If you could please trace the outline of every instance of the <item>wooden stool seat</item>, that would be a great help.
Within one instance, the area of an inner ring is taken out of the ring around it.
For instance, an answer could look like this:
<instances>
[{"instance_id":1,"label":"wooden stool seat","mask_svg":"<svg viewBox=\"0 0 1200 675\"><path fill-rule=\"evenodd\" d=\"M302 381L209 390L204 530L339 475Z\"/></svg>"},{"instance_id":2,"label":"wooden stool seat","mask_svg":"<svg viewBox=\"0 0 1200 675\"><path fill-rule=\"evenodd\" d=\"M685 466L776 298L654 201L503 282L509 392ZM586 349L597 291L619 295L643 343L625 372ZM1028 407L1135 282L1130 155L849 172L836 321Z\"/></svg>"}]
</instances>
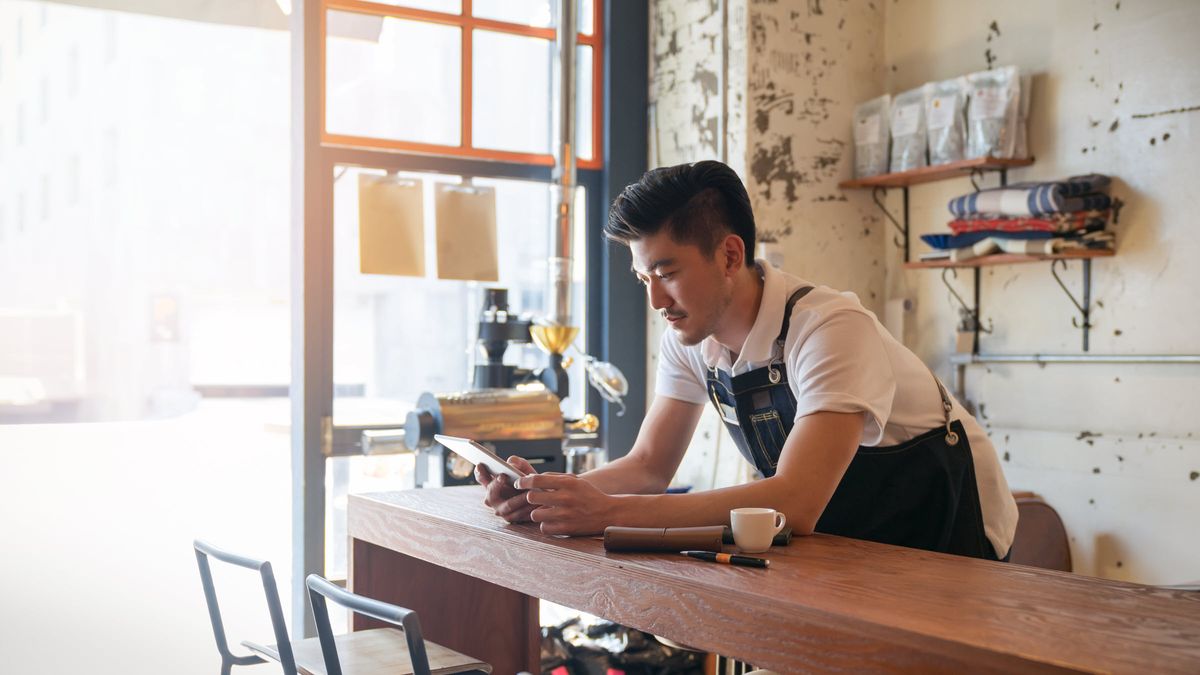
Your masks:
<instances>
[{"instance_id":1,"label":"wooden stool seat","mask_svg":"<svg viewBox=\"0 0 1200 675\"><path fill-rule=\"evenodd\" d=\"M334 638L340 655L344 675L412 675L414 671L403 631L386 627L339 635ZM427 640L425 642L431 675L446 675L469 672L491 673L491 668L488 664ZM318 637L291 642L298 671L304 675L327 675ZM262 657L278 661L278 651L275 645L265 646L243 641L243 646Z\"/></svg>"}]
</instances>

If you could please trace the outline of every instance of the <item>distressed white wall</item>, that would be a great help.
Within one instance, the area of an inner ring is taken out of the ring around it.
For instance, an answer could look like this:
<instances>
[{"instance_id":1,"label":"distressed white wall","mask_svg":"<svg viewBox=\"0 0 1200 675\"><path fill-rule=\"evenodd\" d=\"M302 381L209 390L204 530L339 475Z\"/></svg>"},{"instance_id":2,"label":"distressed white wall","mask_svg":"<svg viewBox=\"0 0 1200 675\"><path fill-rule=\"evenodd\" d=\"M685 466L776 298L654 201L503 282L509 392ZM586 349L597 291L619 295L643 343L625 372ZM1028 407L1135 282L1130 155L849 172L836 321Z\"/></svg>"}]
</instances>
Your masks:
<instances>
[{"instance_id":1,"label":"distressed white wall","mask_svg":"<svg viewBox=\"0 0 1200 675\"><path fill-rule=\"evenodd\" d=\"M1111 192L1126 202L1117 231L1118 257L1093 262L1092 354L1200 353L1200 305L1193 290L1200 286L1200 267L1190 264L1200 252L1196 221L1200 195L1193 187L1200 151L1200 110L1144 117L1140 115L1200 105L1200 75L1195 37L1200 30L1200 4L1189 0L960 2L953 0L904 0L886 5L885 50L891 92L994 65L1014 64L1035 73L1030 129L1034 166L1010 172L1010 180L1039 180L1097 171L1118 178ZM993 365L970 367L965 385L1002 456L1010 485L1039 492L1061 513L1070 534L1077 573L1166 584L1200 578L1200 544L1194 518L1200 511L1200 366ZM982 276L982 316L995 330L981 339L982 351L1001 353L1081 353L1081 335L1071 324L1073 307L1054 281L1046 264L986 268ZM946 379L952 374L948 363L956 313L936 271L901 270L897 251L889 251L889 296L916 300L906 333L910 345ZM915 187L910 192L914 233L945 230L947 199L972 189L966 179ZM1073 262L1063 277L1077 297L1081 295L1081 265ZM957 287L969 299L970 275L962 273Z\"/></svg>"},{"instance_id":2,"label":"distressed white wall","mask_svg":"<svg viewBox=\"0 0 1200 675\"><path fill-rule=\"evenodd\" d=\"M886 270L883 221L867 194L841 192L835 184L848 175L853 160L848 120L855 102L878 95L885 86L883 51L883 11L872 3L782 2L767 0L660 0L651 4L651 166L658 166L709 158L723 159L745 179L752 200L760 233L769 232L778 240L786 270L816 282L855 292L871 310L882 311ZM707 409L675 482L702 488L746 481L750 473L713 411ZM653 314L649 322L649 369L653 373L663 321ZM724 84L724 110L712 104L722 97L702 90L712 71L722 74L715 80ZM726 115L727 146L709 135L710 129L722 129L721 114Z\"/></svg>"},{"instance_id":3,"label":"distressed white wall","mask_svg":"<svg viewBox=\"0 0 1200 675\"><path fill-rule=\"evenodd\" d=\"M723 160L745 179L747 38L746 25L746 0L653 0L650 5L650 144L649 166L655 167L711 159ZM723 429L717 415L706 409L686 458L675 479L676 484L707 488L743 482L750 473ZM666 326L660 315L648 308L648 397L653 398L659 339Z\"/></svg>"},{"instance_id":4,"label":"distressed white wall","mask_svg":"<svg viewBox=\"0 0 1200 675\"><path fill-rule=\"evenodd\" d=\"M1200 30L1200 4L1188 0L1131 2L1074 0L991 3L921 0L835 2L816 0L738 0L724 9L718 1L660 0L652 3L652 165L719 157L722 147L706 130L721 127L720 95L701 91L708 71L721 72L722 29L726 46L725 101L745 101L727 111L727 161L746 178L761 229L792 231L781 239L786 269L817 282L855 291L881 318L886 300L912 298L916 309L905 316L903 339L948 381L956 311L936 271L904 270L891 231L865 193L839 191L835 182L851 175L850 120L854 104L877 95L996 65L1015 64L1036 73L1029 135L1036 165L1012 172L1011 180L1046 179L1093 171L1115 175L1114 193L1126 201L1118 231L1118 257L1093 263L1093 354L1200 353L1200 307L1191 290L1200 286L1195 216L1200 199L1189 181L1197 169L1199 110L1141 117L1146 114L1200 106L1200 85L1194 37ZM1069 530L1077 572L1150 583L1171 583L1200 578L1200 545L1191 522L1200 510L1200 366L1007 365L969 368L966 387L997 446L1012 487L1038 491L1061 513ZM1043 264L987 268L983 274L983 315L996 329L983 339L983 351L1006 353L1079 353L1080 336L1070 323L1072 307ZM702 487L738 481L738 461L713 416L706 415L677 481ZM914 187L911 194L914 251L921 250L916 234L945 229L947 199L971 188L965 179ZM1063 277L1079 295L1081 268L1076 262ZM654 321L650 337L651 373L661 324ZM970 274L959 278L959 291L970 298ZM901 210L898 191L888 199L894 212Z\"/></svg>"},{"instance_id":5,"label":"distressed white wall","mask_svg":"<svg viewBox=\"0 0 1200 675\"><path fill-rule=\"evenodd\" d=\"M868 308L880 312L883 303L885 267L883 241L888 232L868 193L840 191L836 185L853 171L853 147L849 124L855 103L877 96L884 90L883 46L883 10L869 2L779 1L751 0L749 7L748 96L748 188L752 197L759 232L789 233L780 237L786 270L816 283L855 292Z\"/></svg>"}]
</instances>

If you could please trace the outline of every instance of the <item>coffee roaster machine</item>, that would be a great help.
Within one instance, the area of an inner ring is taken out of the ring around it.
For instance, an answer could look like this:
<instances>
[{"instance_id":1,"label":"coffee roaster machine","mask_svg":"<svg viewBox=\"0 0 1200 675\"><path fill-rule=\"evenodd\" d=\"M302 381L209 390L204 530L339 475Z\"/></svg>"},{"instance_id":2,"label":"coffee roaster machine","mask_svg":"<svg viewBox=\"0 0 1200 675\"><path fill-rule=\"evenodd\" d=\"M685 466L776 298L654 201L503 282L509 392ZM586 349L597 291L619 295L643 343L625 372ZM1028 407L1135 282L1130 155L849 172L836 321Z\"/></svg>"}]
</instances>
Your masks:
<instances>
[{"instance_id":1,"label":"coffee roaster machine","mask_svg":"<svg viewBox=\"0 0 1200 675\"><path fill-rule=\"evenodd\" d=\"M486 288L484 293L475 348L477 361L474 366L471 390L452 393L425 393L418 399L416 408L407 415L404 433L405 446L417 453L416 484L421 488L473 484L473 466L433 440L436 433L477 440L504 458L515 455L525 458L540 472L568 470L563 445L582 446L597 444L599 420L590 413L579 419L564 419L560 404L569 394L568 360L563 355L578 334L577 327L539 324L526 316L518 316L509 310L506 288ZM615 368L584 355L589 380L607 400L616 402L626 393L628 384ZM547 355L545 366L527 370L503 361L509 347L533 342Z\"/></svg>"}]
</instances>

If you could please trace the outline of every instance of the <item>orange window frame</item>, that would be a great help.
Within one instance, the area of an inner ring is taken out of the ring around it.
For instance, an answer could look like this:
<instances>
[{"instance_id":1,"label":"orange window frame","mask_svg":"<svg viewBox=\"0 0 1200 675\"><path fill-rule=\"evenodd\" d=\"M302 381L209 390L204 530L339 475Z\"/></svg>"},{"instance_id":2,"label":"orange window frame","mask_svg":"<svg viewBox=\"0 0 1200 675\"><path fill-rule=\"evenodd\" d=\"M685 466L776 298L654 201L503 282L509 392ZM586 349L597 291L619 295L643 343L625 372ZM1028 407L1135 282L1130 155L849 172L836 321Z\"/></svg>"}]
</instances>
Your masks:
<instances>
[{"instance_id":1,"label":"orange window frame","mask_svg":"<svg viewBox=\"0 0 1200 675\"><path fill-rule=\"evenodd\" d=\"M480 18L472 16L472 0L461 0L461 14L452 14L383 4L361 0L323 0L320 14L319 67L319 113L322 145L363 148L510 162L553 167L555 160L552 154L525 153L472 147L473 78L472 31L480 29L555 41L556 29L534 27ZM461 49L461 86L460 144L455 146L330 133L326 129L326 72L327 13L336 10L454 26L462 30ZM593 0L593 35L576 34L577 44L592 47L592 123L591 127L593 158L577 159L577 166L582 169L602 169L603 73L602 0Z\"/></svg>"}]
</instances>

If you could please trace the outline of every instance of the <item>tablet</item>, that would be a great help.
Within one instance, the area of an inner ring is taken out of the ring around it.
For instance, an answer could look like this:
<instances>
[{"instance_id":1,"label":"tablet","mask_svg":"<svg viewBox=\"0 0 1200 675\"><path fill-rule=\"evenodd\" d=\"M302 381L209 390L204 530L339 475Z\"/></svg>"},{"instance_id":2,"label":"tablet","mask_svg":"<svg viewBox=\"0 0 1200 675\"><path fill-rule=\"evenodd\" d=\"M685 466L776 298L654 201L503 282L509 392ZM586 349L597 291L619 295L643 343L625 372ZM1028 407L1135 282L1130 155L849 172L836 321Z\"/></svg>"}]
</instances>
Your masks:
<instances>
[{"instance_id":1,"label":"tablet","mask_svg":"<svg viewBox=\"0 0 1200 675\"><path fill-rule=\"evenodd\" d=\"M524 474L483 445L469 439L440 435L433 436L436 441L465 459L475 465L483 464L494 475L506 474L514 481L524 475Z\"/></svg>"}]
</instances>

